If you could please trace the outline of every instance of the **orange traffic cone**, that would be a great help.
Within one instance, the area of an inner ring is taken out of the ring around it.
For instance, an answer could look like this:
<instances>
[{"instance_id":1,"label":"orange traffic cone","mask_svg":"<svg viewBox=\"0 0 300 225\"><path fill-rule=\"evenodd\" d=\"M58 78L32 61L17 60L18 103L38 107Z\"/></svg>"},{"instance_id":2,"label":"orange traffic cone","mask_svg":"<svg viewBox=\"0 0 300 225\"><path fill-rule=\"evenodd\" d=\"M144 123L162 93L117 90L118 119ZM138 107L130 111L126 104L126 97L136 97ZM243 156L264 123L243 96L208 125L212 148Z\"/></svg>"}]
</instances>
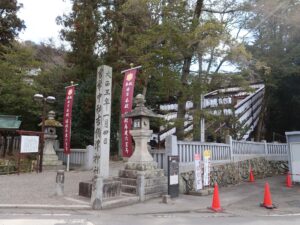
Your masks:
<instances>
[{"instance_id":1,"label":"orange traffic cone","mask_svg":"<svg viewBox=\"0 0 300 225\"><path fill-rule=\"evenodd\" d=\"M276 208L272 203L271 195L269 187L269 185L266 181L264 195L264 202L259 205L262 207L266 207L264 208L271 209Z\"/></svg>"},{"instance_id":2,"label":"orange traffic cone","mask_svg":"<svg viewBox=\"0 0 300 225\"><path fill-rule=\"evenodd\" d=\"M292 173L288 172L286 178L286 187L291 188L292 186L291 174Z\"/></svg>"},{"instance_id":3,"label":"orange traffic cone","mask_svg":"<svg viewBox=\"0 0 300 225\"><path fill-rule=\"evenodd\" d=\"M209 209L213 210L215 212L221 212L224 210L221 207L219 198L218 185L219 184L215 183L214 188L213 196L212 205Z\"/></svg>"},{"instance_id":4,"label":"orange traffic cone","mask_svg":"<svg viewBox=\"0 0 300 225\"><path fill-rule=\"evenodd\" d=\"M254 182L255 181L252 169L250 166L249 180L249 182Z\"/></svg>"}]
</instances>

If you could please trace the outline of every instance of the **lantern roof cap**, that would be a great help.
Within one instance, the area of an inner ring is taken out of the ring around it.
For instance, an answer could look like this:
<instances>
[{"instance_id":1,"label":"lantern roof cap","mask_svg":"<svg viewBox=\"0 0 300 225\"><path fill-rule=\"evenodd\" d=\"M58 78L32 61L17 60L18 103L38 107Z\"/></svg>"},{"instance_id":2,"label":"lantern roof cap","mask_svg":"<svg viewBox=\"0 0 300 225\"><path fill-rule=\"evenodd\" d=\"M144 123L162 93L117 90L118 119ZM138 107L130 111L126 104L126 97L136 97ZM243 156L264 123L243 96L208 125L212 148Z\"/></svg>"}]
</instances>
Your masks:
<instances>
[{"instance_id":1,"label":"lantern roof cap","mask_svg":"<svg viewBox=\"0 0 300 225\"><path fill-rule=\"evenodd\" d=\"M134 99L136 105L134 109L130 112L127 113L123 116L126 118L143 117L160 117L159 115L155 113L151 110L146 107L144 105L146 101L144 95L140 94L139 94L135 97L135 101Z\"/></svg>"},{"instance_id":2,"label":"lantern roof cap","mask_svg":"<svg viewBox=\"0 0 300 225\"><path fill-rule=\"evenodd\" d=\"M53 111L49 111L48 116L48 117L45 121L45 126L48 127L63 127L63 126L59 121L55 120L55 115L57 114ZM42 126L42 123L40 123L39 126Z\"/></svg>"}]
</instances>

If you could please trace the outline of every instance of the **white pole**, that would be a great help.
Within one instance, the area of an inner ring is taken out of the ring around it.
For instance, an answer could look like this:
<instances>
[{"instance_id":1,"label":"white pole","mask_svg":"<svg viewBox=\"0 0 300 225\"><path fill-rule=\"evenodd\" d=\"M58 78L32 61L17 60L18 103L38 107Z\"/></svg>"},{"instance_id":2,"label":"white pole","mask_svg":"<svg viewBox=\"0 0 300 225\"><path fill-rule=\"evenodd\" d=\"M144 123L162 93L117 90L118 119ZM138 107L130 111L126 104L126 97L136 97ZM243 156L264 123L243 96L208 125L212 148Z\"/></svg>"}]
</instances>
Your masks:
<instances>
[{"instance_id":1,"label":"white pole","mask_svg":"<svg viewBox=\"0 0 300 225\"><path fill-rule=\"evenodd\" d=\"M68 173L69 169L70 158L70 154L68 154L67 157L67 169L66 169Z\"/></svg>"},{"instance_id":2,"label":"white pole","mask_svg":"<svg viewBox=\"0 0 300 225\"><path fill-rule=\"evenodd\" d=\"M200 120L200 140L201 142L205 142L205 119L202 117ZM204 97L201 93L200 106L201 112L203 109Z\"/></svg>"}]
</instances>

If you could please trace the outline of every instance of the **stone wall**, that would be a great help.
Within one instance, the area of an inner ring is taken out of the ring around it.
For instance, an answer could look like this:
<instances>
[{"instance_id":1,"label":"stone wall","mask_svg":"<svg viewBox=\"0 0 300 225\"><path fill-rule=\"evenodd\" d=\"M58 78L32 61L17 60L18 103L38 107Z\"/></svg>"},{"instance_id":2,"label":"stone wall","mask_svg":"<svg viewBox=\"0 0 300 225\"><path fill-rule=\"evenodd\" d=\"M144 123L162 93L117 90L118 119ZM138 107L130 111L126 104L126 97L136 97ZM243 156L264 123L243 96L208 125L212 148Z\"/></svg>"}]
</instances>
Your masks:
<instances>
[{"instance_id":1,"label":"stone wall","mask_svg":"<svg viewBox=\"0 0 300 225\"><path fill-rule=\"evenodd\" d=\"M211 166L211 171L210 175L211 179L211 184L217 182L219 186L226 186L240 183L249 179L249 175L250 165L251 165L255 179L263 178L275 175L287 173L288 169L288 161L268 161L264 158L253 158L255 159L250 159L243 161L235 162L219 165L216 164ZM188 188L190 191L194 191L194 170L189 172L181 173L180 180L179 179L180 191L182 193L186 193ZM188 185L187 186L184 180L186 180Z\"/></svg>"}]
</instances>

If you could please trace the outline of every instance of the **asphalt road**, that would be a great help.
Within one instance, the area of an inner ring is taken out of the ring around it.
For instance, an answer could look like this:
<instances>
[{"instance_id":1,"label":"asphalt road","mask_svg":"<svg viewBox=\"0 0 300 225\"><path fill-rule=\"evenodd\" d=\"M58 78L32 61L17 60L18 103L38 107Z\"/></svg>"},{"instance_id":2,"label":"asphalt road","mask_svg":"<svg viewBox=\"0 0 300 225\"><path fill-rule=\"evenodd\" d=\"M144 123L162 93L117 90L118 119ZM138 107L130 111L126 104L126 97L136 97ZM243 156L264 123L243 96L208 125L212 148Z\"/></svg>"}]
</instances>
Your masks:
<instances>
[{"instance_id":1,"label":"asphalt road","mask_svg":"<svg viewBox=\"0 0 300 225\"><path fill-rule=\"evenodd\" d=\"M212 196L201 196L181 195L177 198L172 200L167 204L162 203L161 198L153 199L141 203L123 207L98 211L91 210L89 199L84 199L78 195L78 185L79 181L89 180L91 176L89 171L73 171L66 173L65 191L65 195L61 197L52 195L55 187L55 172L47 172L39 174L23 174L19 176L1 176L0 183L0 225L63 225L67 224L76 225L161 225L169 224L174 225L202 224L209 225L229 225L241 224L262 225L266 224L279 225L300 224L300 185L294 185L292 189L285 187L285 177L281 176L269 177L261 180L257 180L253 183L245 182L238 185L220 188L219 190L221 205L225 211L221 213L213 213L206 208L211 205L212 200ZM259 206L263 199L265 182L269 182L272 195L273 203L278 206L276 209L268 210Z\"/></svg>"},{"instance_id":2,"label":"asphalt road","mask_svg":"<svg viewBox=\"0 0 300 225\"><path fill-rule=\"evenodd\" d=\"M278 225L295 225L300 223L300 213L296 214L276 214L268 215L267 210L265 215L257 216L241 216L228 213L223 213L195 212L165 213L120 215L113 215L106 211L62 211L36 210L28 210L25 212L22 210L2 210L0 213L0 225L64 225L68 224L73 225L133 225L187 225L189 224L194 225L198 224L221 225L232 225L237 224L254 225L263 225L267 224Z\"/></svg>"}]
</instances>

